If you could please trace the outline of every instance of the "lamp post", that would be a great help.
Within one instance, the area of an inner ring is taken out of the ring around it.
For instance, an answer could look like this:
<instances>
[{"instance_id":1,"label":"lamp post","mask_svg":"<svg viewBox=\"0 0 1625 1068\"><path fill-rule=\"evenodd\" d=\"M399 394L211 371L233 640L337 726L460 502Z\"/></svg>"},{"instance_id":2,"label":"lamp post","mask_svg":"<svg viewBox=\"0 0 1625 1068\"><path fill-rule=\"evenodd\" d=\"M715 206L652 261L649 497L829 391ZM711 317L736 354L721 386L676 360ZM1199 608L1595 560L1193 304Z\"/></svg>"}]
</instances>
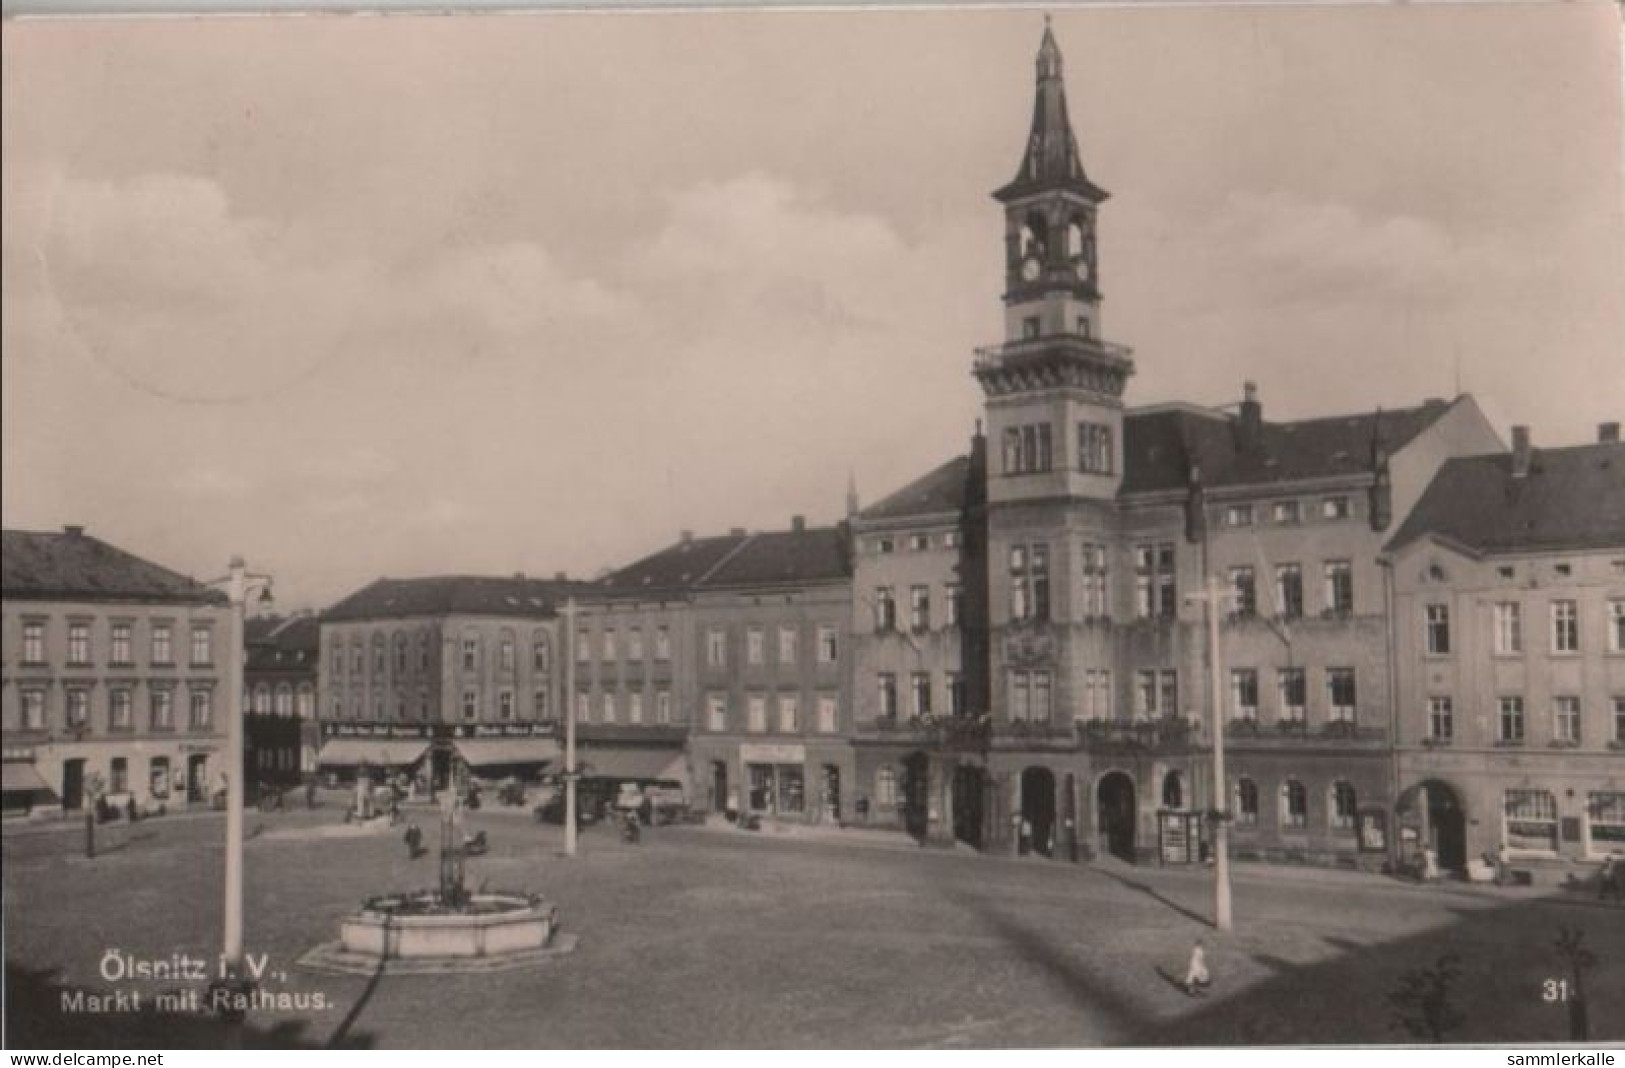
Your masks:
<instances>
[{"instance_id":1,"label":"lamp post","mask_svg":"<svg viewBox=\"0 0 1625 1068\"><path fill-rule=\"evenodd\" d=\"M1204 592L1191 598L1205 604L1208 637L1209 681L1213 760L1213 789L1212 836L1215 875L1214 926L1219 931L1232 931L1232 896L1228 852L1228 820L1224 747L1223 679L1220 637L1220 610L1227 596L1218 578L1210 574L1205 578Z\"/></svg>"},{"instance_id":2,"label":"lamp post","mask_svg":"<svg viewBox=\"0 0 1625 1068\"><path fill-rule=\"evenodd\" d=\"M226 774L227 784L223 947L221 967L227 979L237 980L242 977L243 947L244 747L244 720L243 697L245 658L245 605L255 591L263 603L269 603L271 579L267 576L248 573L241 556L232 556L227 577L210 584L225 587L229 604L229 628L226 653L227 731Z\"/></svg>"},{"instance_id":3,"label":"lamp post","mask_svg":"<svg viewBox=\"0 0 1625 1068\"><path fill-rule=\"evenodd\" d=\"M573 596L568 598L563 610L565 621L565 640L560 643L566 654L564 707L565 725L565 851L567 856L574 857L577 853L576 728L575 667L578 651L575 647L576 635L575 624L578 608Z\"/></svg>"}]
</instances>

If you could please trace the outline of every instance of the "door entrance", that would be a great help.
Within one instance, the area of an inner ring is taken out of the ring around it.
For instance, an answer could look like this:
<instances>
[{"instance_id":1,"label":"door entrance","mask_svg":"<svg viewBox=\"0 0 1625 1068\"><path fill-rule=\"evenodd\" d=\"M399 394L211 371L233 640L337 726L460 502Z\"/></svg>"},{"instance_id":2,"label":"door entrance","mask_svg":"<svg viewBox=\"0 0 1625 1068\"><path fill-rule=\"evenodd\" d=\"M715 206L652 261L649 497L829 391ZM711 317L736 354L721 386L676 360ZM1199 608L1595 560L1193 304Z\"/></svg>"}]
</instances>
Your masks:
<instances>
[{"instance_id":1,"label":"door entrance","mask_svg":"<svg viewBox=\"0 0 1625 1068\"><path fill-rule=\"evenodd\" d=\"M929 757L924 752L915 752L903 760L903 795L905 828L909 834L923 841L928 831L929 811Z\"/></svg>"},{"instance_id":2,"label":"door entrance","mask_svg":"<svg viewBox=\"0 0 1625 1068\"><path fill-rule=\"evenodd\" d=\"M712 761L711 803L710 807L711 811L722 811L727 803L729 797L728 788L728 764L724 761Z\"/></svg>"},{"instance_id":3,"label":"door entrance","mask_svg":"<svg viewBox=\"0 0 1625 1068\"><path fill-rule=\"evenodd\" d=\"M187 798L189 803L196 803L206 800L206 778L207 754L192 754L188 756L187 769Z\"/></svg>"},{"instance_id":4,"label":"door entrance","mask_svg":"<svg viewBox=\"0 0 1625 1068\"><path fill-rule=\"evenodd\" d=\"M1032 851L1047 857L1053 856L1056 820L1055 793L1055 776L1049 769L1035 766L1024 769L1021 779L1021 813L1022 817L1020 849L1023 853Z\"/></svg>"},{"instance_id":5,"label":"door entrance","mask_svg":"<svg viewBox=\"0 0 1625 1068\"><path fill-rule=\"evenodd\" d=\"M841 822L841 796L840 773L838 766L825 764L822 769L823 784L822 789L823 818L828 822L837 823Z\"/></svg>"},{"instance_id":6,"label":"door entrance","mask_svg":"<svg viewBox=\"0 0 1625 1068\"><path fill-rule=\"evenodd\" d=\"M963 841L977 849L983 848L983 827L986 786L986 776L983 768L961 764L956 768L953 781L954 836L957 840Z\"/></svg>"},{"instance_id":7,"label":"door entrance","mask_svg":"<svg viewBox=\"0 0 1625 1068\"><path fill-rule=\"evenodd\" d=\"M1462 872L1466 867L1466 850L1465 813L1454 790L1443 782L1429 781L1425 786L1429 824L1431 828L1439 867L1445 871Z\"/></svg>"},{"instance_id":8,"label":"door entrance","mask_svg":"<svg viewBox=\"0 0 1625 1068\"><path fill-rule=\"evenodd\" d=\"M65 811L78 811L84 806L84 772L85 760L80 758L63 761L62 805Z\"/></svg>"},{"instance_id":9,"label":"door entrance","mask_svg":"<svg viewBox=\"0 0 1625 1068\"><path fill-rule=\"evenodd\" d=\"M1098 828L1107 852L1129 862L1134 862L1136 858L1137 803L1132 779L1124 772L1112 772L1101 778L1097 791Z\"/></svg>"}]
</instances>

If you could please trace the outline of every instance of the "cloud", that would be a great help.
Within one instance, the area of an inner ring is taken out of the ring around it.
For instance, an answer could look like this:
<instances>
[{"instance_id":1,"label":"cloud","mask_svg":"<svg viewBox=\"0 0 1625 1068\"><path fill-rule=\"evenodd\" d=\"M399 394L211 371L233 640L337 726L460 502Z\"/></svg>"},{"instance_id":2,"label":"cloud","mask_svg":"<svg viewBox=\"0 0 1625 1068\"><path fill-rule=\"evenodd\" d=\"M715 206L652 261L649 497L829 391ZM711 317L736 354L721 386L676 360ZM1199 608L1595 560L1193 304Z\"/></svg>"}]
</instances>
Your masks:
<instances>
[{"instance_id":1,"label":"cloud","mask_svg":"<svg viewBox=\"0 0 1625 1068\"><path fill-rule=\"evenodd\" d=\"M522 241L440 248L412 261L385 265L363 257L333 258L311 226L297 216L275 220L239 211L219 183L194 175L149 172L121 182L60 179L55 184L47 222L33 256L7 257L38 272L60 322L93 360L139 389L167 398L197 401L250 400L276 394L354 352L386 351L403 336L456 337L460 351L524 351L546 341L550 331L613 314L622 308L622 299L597 280L574 276L537 243Z\"/></svg>"},{"instance_id":2,"label":"cloud","mask_svg":"<svg viewBox=\"0 0 1625 1068\"><path fill-rule=\"evenodd\" d=\"M1381 301L1392 307L1394 298L1429 299L1443 295L1461 285L1501 282L1529 268L1490 237L1468 238L1452 233L1437 221L1401 214L1362 213L1348 204L1313 200L1282 192L1261 193L1242 191L1233 193L1191 244L1214 262L1217 277L1233 276L1246 279L1273 303L1332 303Z\"/></svg>"},{"instance_id":3,"label":"cloud","mask_svg":"<svg viewBox=\"0 0 1625 1068\"><path fill-rule=\"evenodd\" d=\"M720 181L699 183L667 196L665 220L647 246L632 249L627 262L628 276L664 303L702 301L708 310L707 324L714 329L717 313L755 319L770 317L783 329L849 330L872 327L891 318L889 307L897 290L899 272L912 252L886 220L868 213L841 210L779 176L753 172Z\"/></svg>"}]
</instances>

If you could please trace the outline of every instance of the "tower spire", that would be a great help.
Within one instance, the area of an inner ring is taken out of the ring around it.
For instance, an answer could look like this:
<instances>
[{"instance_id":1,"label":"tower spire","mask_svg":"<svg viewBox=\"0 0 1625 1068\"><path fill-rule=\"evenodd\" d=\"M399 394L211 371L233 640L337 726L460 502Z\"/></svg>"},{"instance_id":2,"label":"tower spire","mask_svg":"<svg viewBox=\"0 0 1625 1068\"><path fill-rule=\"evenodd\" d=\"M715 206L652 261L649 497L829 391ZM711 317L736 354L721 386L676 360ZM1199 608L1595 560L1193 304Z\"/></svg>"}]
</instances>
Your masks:
<instances>
[{"instance_id":1,"label":"tower spire","mask_svg":"<svg viewBox=\"0 0 1625 1068\"><path fill-rule=\"evenodd\" d=\"M1036 59L1036 89L1032 122L1026 149L1015 178L993 195L1003 201L1040 189L1065 188L1075 190L1096 203L1107 198L1108 193L1088 180L1082 165L1076 139L1069 120L1063 77L1063 58L1047 13L1044 31Z\"/></svg>"}]
</instances>

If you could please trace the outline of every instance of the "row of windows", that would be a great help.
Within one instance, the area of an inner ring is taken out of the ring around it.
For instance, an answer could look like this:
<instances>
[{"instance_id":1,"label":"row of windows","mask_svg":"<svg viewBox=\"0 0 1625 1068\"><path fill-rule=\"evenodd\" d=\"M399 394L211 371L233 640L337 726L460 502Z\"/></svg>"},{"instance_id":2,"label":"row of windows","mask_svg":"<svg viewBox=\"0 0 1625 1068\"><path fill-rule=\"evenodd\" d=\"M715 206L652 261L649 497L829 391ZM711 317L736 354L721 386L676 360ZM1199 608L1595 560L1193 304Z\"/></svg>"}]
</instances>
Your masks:
<instances>
[{"instance_id":1,"label":"row of windows","mask_svg":"<svg viewBox=\"0 0 1625 1068\"><path fill-rule=\"evenodd\" d=\"M1556 654L1577 653L1582 649L1579 607L1576 600L1555 600L1549 603L1549 651ZM1497 602L1493 607L1493 645L1496 655L1516 655L1525 651L1525 631L1523 606L1519 601ZM1435 655L1447 655L1451 650L1450 615L1448 604L1426 605L1425 624L1428 653ZM1606 624L1606 642L1609 652L1625 652L1625 599L1609 600Z\"/></svg>"},{"instance_id":2,"label":"row of windows","mask_svg":"<svg viewBox=\"0 0 1625 1068\"><path fill-rule=\"evenodd\" d=\"M377 722L428 722L430 718L430 702L427 690L419 690L414 699L401 692L388 701L383 693L373 694L369 716L365 699L359 694L354 694L347 700L343 695L333 695L330 706L332 718L366 720ZM503 721L517 721L520 717L520 696L512 688L496 691L496 719ZM480 719L482 691L477 688L464 688L459 697L458 714L466 722ZM543 722L550 720L551 708L547 689L537 689L531 695L528 718Z\"/></svg>"},{"instance_id":3,"label":"row of windows","mask_svg":"<svg viewBox=\"0 0 1625 1068\"><path fill-rule=\"evenodd\" d=\"M1350 498L1344 494L1319 498L1318 505L1312 506L1322 520L1335 520L1348 519L1351 514ZM1304 509L1301 501L1293 499L1272 502L1268 509L1269 520L1276 524L1297 524L1303 521ZM1224 512L1224 524L1229 527L1249 527L1260 521L1262 513L1251 503L1227 505Z\"/></svg>"},{"instance_id":4,"label":"row of windows","mask_svg":"<svg viewBox=\"0 0 1625 1068\"><path fill-rule=\"evenodd\" d=\"M1053 429L1048 422L1005 428L1003 439L1003 474L1014 475L1047 472L1054 469ZM1076 470L1087 473L1110 475L1114 469L1113 428L1104 424L1081 422L1077 424L1077 445Z\"/></svg>"},{"instance_id":5,"label":"row of windows","mask_svg":"<svg viewBox=\"0 0 1625 1068\"><path fill-rule=\"evenodd\" d=\"M909 586L908 628L911 632L922 633L931 630L934 623L931 586L924 584L917 584ZM887 585L875 587L873 605L876 632L888 632L898 629L898 607L895 587ZM945 604L940 621L942 626L953 627L959 624L963 611L963 593L958 583L945 584ZM781 657L785 632L781 631ZM829 633L833 639L833 628Z\"/></svg>"},{"instance_id":6,"label":"row of windows","mask_svg":"<svg viewBox=\"0 0 1625 1068\"><path fill-rule=\"evenodd\" d=\"M414 644L405 634L396 633L387 642L382 634L374 634L371 643L371 664L374 675L383 676L390 667L397 676L428 673L431 663L429 635L419 633ZM366 643L358 636L352 636L347 657L342 639L335 639L329 647L328 662L335 674L343 675L347 664L357 676L367 670ZM532 639L530 655L532 669L539 674L551 670L551 646L547 633L537 632ZM461 669L466 672L479 671L482 639L476 634L462 637L459 648ZM497 643L497 669L506 672L516 671L518 663L518 648L514 637L505 633Z\"/></svg>"},{"instance_id":7,"label":"row of windows","mask_svg":"<svg viewBox=\"0 0 1625 1068\"><path fill-rule=\"evenodd\" d=\"M1307 829L1309 821L1309 793L1301 780L1289 777L1280 782L1277 792L1276 825L1283 829ZM1354 830L1358 811L1357 793L1351 783L1340 780L1328 786L1326 811L1328 827L1333 830ZM1257 827L1260 821L1260 790L1256 780L1241 776L1233 782L1233 800L1235 823L1242 828Z\"/></svg>"},{"instance_id":8,"label":"row of windows","mask_svg":"<svg viewBox=\"0 0 1625 1068\"><path fill-rule=\"evenodd\" d=\"M1557 695L1552 698L1549 710L1552 742L1569 745L1579 745L1583 740L1583 708L1581 698L1574 695ZM1497 699L1496 742L1504 744L1521 744L1527 740L1528 719L1525 698L1521 695L1503 695ZM1427 732L1425 737L1434 742L1451 742L1455 737L1454 698L1444 695L1428 697ZM1614 696L1609 699L1611 742L1625 744L1625 696Z\"/></svg>"},{"instance_id":9,"label":"row of windows","mask_svg":"<svg viewBox=\"0 0 1625 1068\"><path fill-rule=\"evenodd\" d=\"M1305 587L1303 569L1298 562L1274 564L1272 583L1269 588L1271 599L1269 614L1290 619L1305 616ZM1325 611L1335 614L1348 614L1354 610L1353 569L1349 560L1329 560L1322 563L1322 603ZM1259 613L1257 573L1251 565L1241 565L1229 568L1232 613L1241 616L1251 616Z\"/></svg>"},{"instance_id":10,"label":"row of windows","mask_svg":"<svg viewBox=\"0 0 1625 1068\"><path fill-rule=\"evenodd\" d=\"M899 550L899 546L906 546L911 551L929 551L934 545L946 549L957 548L960 544L960 533L955 530L947 530L934 535L928 532L915 531L904 535L885 534L872 537L869 542L870 550L877 554L891 554Z\"/></svg>"},{"instance_id":11,"label":"row of windows","mask_svg":"<svg viewBox=\"0 0 1625 1068\"><path fill-rule=\"evenodd\" d=\"M283 683L273 687L263 684L245 689L244 708L256 713L274 713L280 715L296 714L307 718L313 715L315 695L311 683L301 683L296 690L291 684Z\"/></svg>"},{"instance_id":12,"label":"row of windows","mask_svg":"<svg viewBox=\"0 0 1625 1068\"><path fill-rule=\"evenodd\" d=\"M652 643L646 648L643 628L634 625L625 629L625 656L630 661L642 661L651 650L655 662L669 662L672 656L671 638L668 626L660 625L654 629ZM605 627L600 631L598 647L603 661L617 661L620 657L620 645L617 628ZM591 630L580 628L576 637L576 655L578 662L589 662L592 658L593 643Z\"/></svg>"},{"instance_id":13,"label":"row of windows","mask_svg":"<svg viewBox=\"0 0 1625 1068\"><path fill-rule=\"evenodd\" d=\"M744 730L751 733L802 733L802 703L796 694L781 694L770 697L765 694L751 694L746 697ZM821 734L835 734L839 729L839 702L834 694L820 694L816 700L815 713L815 730ZM731 717L728 696L718 691L707 695L706 712L706 727L710 732L728 731Z\"/></svg>"},{"instance_id":14,"label":"row of windows","mask_svg":"<svg viewBox=\"0 0 1625 1068\"><path fill-rule=\"evenodd\" d=\"M777 663L794 664L801 662L800 630L792 626L781 626L777 633ZM839 654L839 641L837 629L832 626L818 626L816 634L815 658L817 663L827 665L836 664ZM706 665L712 668L721 668L727 665L728 630L721 627L712 627L706 631ZM746 631L745 659L749 665L760 665L766 662L767 638L763 627L748 627Z\"/></svg>"},{"instance_id":15,"label":"row of windows","mask_svg":"<svg viewBox=\"0 0 1625 1068\"><path fill-rule=\"evenodd\" d=\"M109 732L132 732L137 729L137 703L134 691L126 687L110 687L107 692L104 723ZM154 688L149 691L144 710L144 728L153 731L172 731L177 729L175 692L168 688ZM62 708L64 729L72 731L93 731L93 697L91 689L69 687L64 690ZM18 729L26 731L43 731L49 729L51 717L47 690L24 687L20 693L20 718ZM209 688L189 688L187 702L187 730L206 731L213 728L213 693Z\"/></svg>"},{"instance_id":16,"label":"row of windows","mask_svg":"<svg viewBox=\"0 0 1625 1068\"><path fill-rule=\"evenodd\" d=\"M1354 724L1358 701L1356 669L1349 667L1326 667L1324 671L1324 691L1329 722ZM1308 690L1308 672L1304 667L1278 668L1275 674L1277 722L1301 724L1305 722ZM1233 668L1230 673L1231 717L1243 721L1257 721L1259 706L1259 673L1254 668Z\"/></svg>"},{"instance_id":17,"label":"row of windows","mask_svg":"<svg viewBox=\"0 0 1625 1068\"><path fill-rule=\"evenodd\" d=\"M107 663L111 666L134 666L135 623L116 621L108 624ZM67 625L67 666L86 667L93 665L92 638L93 623L89 621L69 621ZM47 620L24 620L21 629L21 662L26 665L42 665L46 663ZM166 622L148 623L149 664L169 667L174 664L174 625ZM211 624L193 624L190 629L189 662L190 666L210 666L213 662L213 637Z\"/></svg>"},{"instance_id":18,"label":"row of windows","mask_svg":"<svg viewBox=\"0 0 1625 1068\"><path fill-rule=\"evenodd\" d=\"M937 711L931 674L927 672L913 672L908 677L908 715L915 717L930 715ZM899 677L894 673L884 672L877 675L877 716L895 718L900 714L899 699ZM947 714L960 715L966 711L966 692L963 679L959 673L949 672L946 676L946 688L948 697Z\"/></svg>"},{"instance_id":19,"label":"row of windows","mask_svg":"<svg viewBox=\"0 0 1625 1068\"><path fill-rule=\"evenodd\" d=\"M599 696L598 706L601 716L598 722L611 725L623 722L632 725L642 725L648 722L658 725L670 725L673 721L671 691L659 688L653 695L652 708L645 710L645 693L639 690L632 690L623 695L612 692L604 692ZM578 722L594 723L592 694L579 691L576 696L576 717ZM646 719L646 714L652 716L652 720Z\"/></svg>"}]
</instances>

